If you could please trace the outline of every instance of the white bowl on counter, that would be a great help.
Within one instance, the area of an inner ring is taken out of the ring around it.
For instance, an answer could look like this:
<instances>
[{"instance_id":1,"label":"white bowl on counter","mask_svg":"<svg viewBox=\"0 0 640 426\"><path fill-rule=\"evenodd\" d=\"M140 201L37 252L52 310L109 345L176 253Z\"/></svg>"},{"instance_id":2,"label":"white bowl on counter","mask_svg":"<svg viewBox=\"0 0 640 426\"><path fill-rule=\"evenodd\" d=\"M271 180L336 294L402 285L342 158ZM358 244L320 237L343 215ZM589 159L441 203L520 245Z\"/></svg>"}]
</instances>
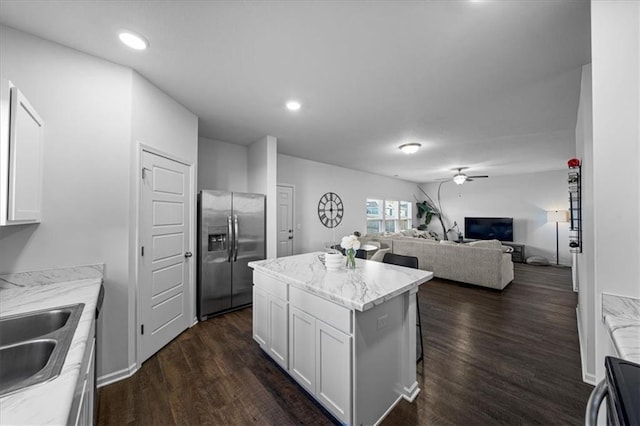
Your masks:
<instances>
[{"instance_id":1,"label":"white bowl on counter","mask_svg":"<svg viewBox=\"0 0 640 426\"><path fill-rule=\"evenodd\" d=\"M341 269L345 261L343 255L340 253L325 253L325 265L326 269L331 271Z\"/></svg>"}]
</instances>

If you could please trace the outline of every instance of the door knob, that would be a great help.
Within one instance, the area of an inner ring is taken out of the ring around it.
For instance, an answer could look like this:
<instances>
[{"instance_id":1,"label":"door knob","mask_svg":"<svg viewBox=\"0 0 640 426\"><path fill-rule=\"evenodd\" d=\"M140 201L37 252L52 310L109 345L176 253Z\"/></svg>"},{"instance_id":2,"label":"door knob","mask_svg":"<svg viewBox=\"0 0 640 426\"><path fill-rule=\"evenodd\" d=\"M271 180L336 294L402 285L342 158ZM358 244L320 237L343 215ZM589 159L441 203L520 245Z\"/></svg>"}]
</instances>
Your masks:
<instances>
[{"instance_id":1,"label":"door knob","mask_svg":"<svg viewBox=\"0 0 640 426\"><path fill-rule=\"evenodd\" d=\"M288 238L289 240L293 239L293 236L289 236Z\"/></svg>"},{"instance_id":2,"label":"door knob","mask_svg":"<svg viewBox=\"0 0 640 426\"><path fill-rule=\"evenodd\" d=\"M186 258L188 258L192 257L192 253L188 251L184 254L185 259Z\"/></svg>"}]
</instances>

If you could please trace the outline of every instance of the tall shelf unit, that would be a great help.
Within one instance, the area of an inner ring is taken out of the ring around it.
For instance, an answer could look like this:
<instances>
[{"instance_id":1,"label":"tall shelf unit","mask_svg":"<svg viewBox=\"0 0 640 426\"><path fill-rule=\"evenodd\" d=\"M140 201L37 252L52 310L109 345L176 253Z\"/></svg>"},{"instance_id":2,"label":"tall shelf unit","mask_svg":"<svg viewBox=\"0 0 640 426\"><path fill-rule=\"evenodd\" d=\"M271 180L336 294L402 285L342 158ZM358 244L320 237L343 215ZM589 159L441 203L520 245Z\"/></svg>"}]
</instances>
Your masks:
<instances>
[{"instance_id":1,"label":"tall shelf unit","mask_svg":"<svg viewBox=\"0 0 640 426\"><path fill-rule=\"evenodd\" d=\"M581 205L582 201L581 186L581 168L580 164L575 166L569 166L568 179L569 205L570 222L569 233L569 242L570 252L575 253L582 253L582 220Z\"/></svg>"}]
</instances>

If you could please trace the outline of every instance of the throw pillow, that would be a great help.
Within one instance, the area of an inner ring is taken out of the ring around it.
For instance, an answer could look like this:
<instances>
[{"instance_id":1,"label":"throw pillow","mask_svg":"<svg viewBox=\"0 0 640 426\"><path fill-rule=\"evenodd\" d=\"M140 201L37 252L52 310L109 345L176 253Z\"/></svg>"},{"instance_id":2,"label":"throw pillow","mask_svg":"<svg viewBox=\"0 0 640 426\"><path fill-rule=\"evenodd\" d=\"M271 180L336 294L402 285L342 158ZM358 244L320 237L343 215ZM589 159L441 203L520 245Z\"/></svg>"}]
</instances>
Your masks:
<instances>
[{"instance_id":1,"label":"throw pillow","mask_svg":"<svg viewBox=\"0 0 640 426\"><path fill-rule=\"evenodd\" d=\"M468 243L469 246L475 247L492 248L497 249L501 249L502 245L499 240L479 240L481 241L476 241Z\"/></svg>"},{"instance_id":2,"label":"throw pillow","mask_svg":"<svg viewBox=\"0 0 640 426\"><path fill-rule=\"evenodd\" d=\"M378 250L377 250L369 260L380 262L382 262L383 259L385 254L391 251L391 248L382 248Z\"/></svg>"}]
</instances>

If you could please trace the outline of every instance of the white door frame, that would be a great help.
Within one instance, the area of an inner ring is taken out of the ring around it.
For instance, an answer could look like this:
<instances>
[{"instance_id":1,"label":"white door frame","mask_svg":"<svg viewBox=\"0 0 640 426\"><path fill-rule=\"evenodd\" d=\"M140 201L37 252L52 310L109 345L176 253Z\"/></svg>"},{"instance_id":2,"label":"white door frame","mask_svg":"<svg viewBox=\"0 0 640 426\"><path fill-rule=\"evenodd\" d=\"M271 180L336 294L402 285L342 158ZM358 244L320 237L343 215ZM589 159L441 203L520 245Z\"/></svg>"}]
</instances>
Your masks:
<instances>
[{"instance_id":1,"label":"white door frame","mask_svg":"<svg viewBox=\"0 0 640 426\"><path fill-rule=\"evenodd\" d=\"M294 255L296 251L295 248L297 238L296 234L298 230L295 222L296 216L296 204L295 206L296 198L296 190L295 185L291 184L283 183L276 183L276 195L277 193L277 187L287 187L291 188L292 192L292 221L293 237L292 248L292 252ZM278 238L277 233L275 238Z\"/></svg>"},{"instance_id":2,"label":"white door frame","mask_svg":"<svg viewBox=\"0 0 640 426\"><path fill-rule=\"evenodd\" d=\"M131 257L133 257L135 284L129 291L129 296L133 303L129 303L130 308L129 317L131 321L135 317L135 327L129 330L129 348L130 354L135 347L133 358L135 364L129 368L131 374L141 366L141 346L140 331L141 325L140 310L140 266L141 258L140 253L141 241L140 228L142 211L141 207L142 181L141 177L143 152L145 151L183 164L189 168L190 192L188 198L188 202L191 207L191 217L189 229L189 251L194 254L188 266L190 301L186 315L192 319L191 326L197 323L195 311L195 299L196 295L195 286L196 275L195 270L197 259L195 236L195 229L197 225L197 216L195 176L193 163L170 153L155 148L138 140L136 152L136 166L134 171L135 187L134 207L135 213L135 234ZM133 306L133 312L130 311Z\"/></svg>"}]
</instances>

